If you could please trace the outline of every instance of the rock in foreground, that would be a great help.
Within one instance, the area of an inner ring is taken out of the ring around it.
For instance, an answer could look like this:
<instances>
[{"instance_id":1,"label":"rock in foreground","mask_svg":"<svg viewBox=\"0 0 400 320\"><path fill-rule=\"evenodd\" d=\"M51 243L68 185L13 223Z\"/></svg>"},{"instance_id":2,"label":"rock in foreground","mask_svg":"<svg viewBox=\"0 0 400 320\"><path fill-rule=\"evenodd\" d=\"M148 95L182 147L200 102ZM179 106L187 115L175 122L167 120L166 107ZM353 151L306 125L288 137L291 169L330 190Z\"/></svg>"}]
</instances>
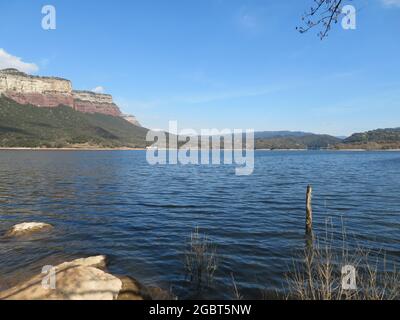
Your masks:
<instances>
[{"instance_id":1,"label":"rock in foreground","mask_svg":"<svg viewBox=\"0 0 400 320\"><path fill-rule=\"evenodd\" d=\"M0 299L17 300L116 300L123 286L122 280L100 269L106 265L104 256L98 256L85 259L79 259L56 266L54 270L55 274L55 288L51 288L50 274L40 274L23 283L5 291L0 293ZM138 289L138 293L135 297L136 300L143 300Z\"/></svg>"},{"instance_id":2,"label":"rock in foreground","mask_svg":"<svg viewBox=\"0 0 400 320\"><path fill-rule=\"evenodd\" d=\"M6 234L7 237L16 237L24 235L27 235L38 232L47 231L53 228L50 224L35 222L28 222L24 223L18 224L12 227Z\"/></svg>"},{"instance_id":3,"label":"rock in foreground","mask_svg":"<svg viewBox=\"0 0 400 320\"><path fill-rule=\"evenodd\" d=\"M150 300L154 299L161 300L175 300L176 298L170 293L156 287L151 287L147 288L134 279L129 277L124 276L118 277L111 274L106 271L106 257L101 255L86 258L78 259L69 262L65 262L42 274L37 275L28 280L0 293L0 300Z\"/></svg>"}]
</instances>

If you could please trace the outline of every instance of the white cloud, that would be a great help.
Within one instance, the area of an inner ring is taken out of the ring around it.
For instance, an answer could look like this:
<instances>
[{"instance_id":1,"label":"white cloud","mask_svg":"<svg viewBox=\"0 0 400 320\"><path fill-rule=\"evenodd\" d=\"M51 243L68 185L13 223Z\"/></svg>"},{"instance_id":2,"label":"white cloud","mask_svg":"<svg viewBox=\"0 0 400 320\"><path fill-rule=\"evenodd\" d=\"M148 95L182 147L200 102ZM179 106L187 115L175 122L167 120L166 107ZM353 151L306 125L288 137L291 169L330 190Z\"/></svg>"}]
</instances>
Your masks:
<instances>
[{"instance_id":1,"label":"white cloud","mask_svg":"<svg viewBox=\"0 0 400 320\"><path fill-rule=\"evenodd\" d=\"M381 0L384 5L388 7L400 7L400 0Z\"/></svg>"},{"instance_id":2,"label":"white cloud","mask_svg":"<svg viewBox=\"0 0 400 320\"><path fill-rule=\"evenodd\" d=\"M14 56L6 52L4 49L0 48L0 69L13 68L17 69L22 72L30 73L34 73L38 71L39 69L40 68L36 65L37 64L24 62L21 58Z\"/></svg>"},{"instance_id":3,"label":"white cloud","mask_svg":"<svg viewBox=\"0 0 400 320\"><path fill-rule=\"evenodd\" d=\"M94 88L90 91L94 91L93 92L101 94L105 92L105 91L104 87L100 86L98 86Z\"/></svg>"}]
</instances>

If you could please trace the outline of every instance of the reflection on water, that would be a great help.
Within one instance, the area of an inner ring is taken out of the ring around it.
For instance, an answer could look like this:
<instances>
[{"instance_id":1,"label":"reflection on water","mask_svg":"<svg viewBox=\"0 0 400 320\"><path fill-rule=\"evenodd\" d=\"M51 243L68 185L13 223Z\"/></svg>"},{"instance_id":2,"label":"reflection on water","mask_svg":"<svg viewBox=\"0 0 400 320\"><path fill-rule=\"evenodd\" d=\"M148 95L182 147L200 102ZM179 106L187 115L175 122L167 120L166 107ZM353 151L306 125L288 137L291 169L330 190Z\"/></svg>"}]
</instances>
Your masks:
<instances>
[{"instance_id":1,"label":"reflection on water","mask_svg":"<svg viewBox=\"0 0 400 320\"><path fill-rule=\"evenodd\" d=\"M53 232L27 239L12 240L0 238L0 287L6 287L40 270L43 265L89 255L104 254L109 257L109 268L112 273L131 275L148 284L154 284L172 290L182 298L189 297L189 284L185 281L184 262L185 243L191 231L198 225L217 246L220 257L214 287L207 292L207 297L232 298L231 272L244 298L261 298L261 291L273 292L282 288L285 274L304 244L305 202L306 185L313 184L314 226L316 233L324 232L326 218L333 218L335 234L341 232L341 220L343 216L348 233L368 247L374 249L386 249L389 260L399 262L400 238L400 153L391 152L256 152L255 172L250 176L239 177L234 174L235 166L151 166L146 163L144 151L60 152L0 151L0 231L1 235L14 224L27 221L51 222L56 228Z\"/></svg>"}]
</instances>

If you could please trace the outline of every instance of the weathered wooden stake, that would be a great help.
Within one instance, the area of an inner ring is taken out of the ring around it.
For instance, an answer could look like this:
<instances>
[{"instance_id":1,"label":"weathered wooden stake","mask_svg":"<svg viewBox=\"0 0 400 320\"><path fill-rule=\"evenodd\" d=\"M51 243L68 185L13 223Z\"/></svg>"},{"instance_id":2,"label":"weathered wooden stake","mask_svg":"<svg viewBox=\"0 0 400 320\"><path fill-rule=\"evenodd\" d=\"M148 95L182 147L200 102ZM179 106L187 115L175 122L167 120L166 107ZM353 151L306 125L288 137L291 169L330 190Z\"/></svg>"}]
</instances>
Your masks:
<instances>
[{"instance_id":1,"label":"weathered wooden stake","mask_svg":"<svg viewBox=\"0 0 400 320\"><path fill-rule=\"evenodd\" d=\"M312 232L312 219L313 221L312 212L312 186L310 185L309 184L307 188L306 201L306 232L307 234L311 234Z\"/></svg>"}]
</instances>

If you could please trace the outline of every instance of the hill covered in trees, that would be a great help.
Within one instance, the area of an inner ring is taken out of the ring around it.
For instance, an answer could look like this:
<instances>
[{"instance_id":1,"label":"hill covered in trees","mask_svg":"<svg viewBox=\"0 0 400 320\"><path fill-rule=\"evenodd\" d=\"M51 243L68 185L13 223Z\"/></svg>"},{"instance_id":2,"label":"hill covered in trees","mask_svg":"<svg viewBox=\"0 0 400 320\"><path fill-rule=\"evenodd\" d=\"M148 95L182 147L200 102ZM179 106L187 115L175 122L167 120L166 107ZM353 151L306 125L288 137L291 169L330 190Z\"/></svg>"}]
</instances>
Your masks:
<instances>
[{"instance_id":1,"label":"hill covered in trees","mask_svg":"<svg viewBox=\"0 0 400 320\"><path fill-rule=\"evenodd\" d=\"M362 133L356 133L347 138L343 140L343 143L337 145L336 148L339 149L358 149L375 150L396 149L400 149L400 128L390 128L386 129L380 129L369 131Z\"/></svg>"},{"instance_id":2,"label":"hill covered in trees","mask_svg":"<svg viewBox=\"0 0 400 320\"><path fill-rule=\"evenodd\" d=\"M117 148L122 147L141 148L146 146L145 138L148 130L134 125L120 117L116 117L99 113L93 114L83 113L75 110L70 107L40 108L29 105L21 105L12 100L2 96L0 98L0 147L28 147L35 148L39 147L50 148L75 147L84 146L88 147Z\"/></svg>"}]
</instances>

